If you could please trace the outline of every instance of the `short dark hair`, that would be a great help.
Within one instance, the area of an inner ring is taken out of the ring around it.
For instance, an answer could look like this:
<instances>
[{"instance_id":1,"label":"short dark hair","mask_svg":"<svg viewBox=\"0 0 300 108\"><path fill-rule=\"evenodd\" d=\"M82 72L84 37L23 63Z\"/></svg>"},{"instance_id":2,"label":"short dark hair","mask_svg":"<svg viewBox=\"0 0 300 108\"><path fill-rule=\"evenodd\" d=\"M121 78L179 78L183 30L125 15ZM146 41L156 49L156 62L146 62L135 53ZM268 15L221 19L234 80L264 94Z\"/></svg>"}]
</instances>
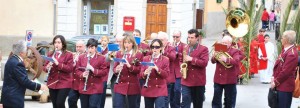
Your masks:
<instances>
[{"instance_id":1,"label":"short dark hair","mask_svg":"<svg viewBox=\"0 0 300 108\"><path fill-rule=\"evenodd\" d=\"M138 33L139 33L140 37L141 35L141 31L138 29L133 30Z\"/></svg>"},{"instance_id":2,"label":"short dark hair","mask_svg":"<svg viewBox=\"0 0 300 108\"><path fill-rule=\"evenodd\" d=\"M62 51L66 51L67 45L67 43L64 37L65 36L60 35L56 35L53 39L52 43L54 46L55 40L59 38L61 40L62 46Z\"/></svg>"},{"instance_id":3,"label":"short dark hair","mask_svg":"<svg viewBox=\"0 0 300 108\"><path fill-rule=\"evenodd\" d=\"M87 43L86 46L87 47L93 47L93 46L97 47L98 43L96 39L92 38L90 38Z\"/></svg>"},{"instance_id":4,"label":"short dark hair","mask_svg":"<svg viewBox=\"0 0 300 108\"><path fill-rule=\"evenodd\" d=\"M270 37L267 33L266 35L265 33L264 38L269 37L270 39Z\"/></svg>"},{"instance_id":5,"label":"short dark hair","mask_svg":"<svg viewBox=\"0 0 300 108\"><path fill-rule=\"evenodd\" d=\"M188 32L188 34L192 34L195 33L195 37L198 38L199 36L199 32L195 29L190 29Z\"/></svg>"},{"instance_id":6,"label":"short dark hair","mask_svg":"<svg viewBox=\"0 0 300 108\"><path fill-rule=\"evenodd\" d=\"M271 11L274 12L274 10Z\"/></svg>"}]
</instances>

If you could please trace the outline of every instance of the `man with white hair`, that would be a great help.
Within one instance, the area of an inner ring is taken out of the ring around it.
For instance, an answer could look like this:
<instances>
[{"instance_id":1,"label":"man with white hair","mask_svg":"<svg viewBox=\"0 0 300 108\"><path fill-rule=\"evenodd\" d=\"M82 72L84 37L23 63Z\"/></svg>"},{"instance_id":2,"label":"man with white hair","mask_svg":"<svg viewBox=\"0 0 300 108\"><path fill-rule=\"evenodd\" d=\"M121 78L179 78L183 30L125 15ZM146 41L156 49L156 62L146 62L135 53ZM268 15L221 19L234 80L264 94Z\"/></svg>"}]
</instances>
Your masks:
<instances>
[{"instance_id":1,"label":"man with white hair","mask_svg":"<svg viewBox=\"0 0 300 108\"><path fill-rule=\"evenodd\" d=\"M72 75L73 79L72 83L72 87L68 95L68 103L70 108L78 108L77 106L77 102L79 98L80 95L78 90L79 84L80 76L77 76L75 71L76 67L76 62L77 62L80 55L84 53L85 53L86 49L85 44L83 40L80 40L76 42L76 52L73 56L74 60L73 61L74 71Z\"/></svg>"},{"instance_id":2,"label":"man with white hair","mask_svg":"<svg viewBox=\"0 0 300 108\"><path fill-rule=\"evenodd\" d=\"M47 86L33 82L29 79L28 78L25 66L28 66L28 62L23 60L26 58L27 49L26 42L21 40L14 44L13 45L13 51L11 52L14 54L10 57L5 65L4 75L4 79L1 97L3 105L4 108L24 108L24 100L25 90L28 89L35 91L44 90L48 90Z\"/></svg>"},{"instance_id":3,"label":"man with white hair","mask_svg":"<svg viewBox=\"0 0 300 108\"><path fill-rule=\"evenodd\" d=\"M180 61L179 57L182 56L182 53L186 45L185 43L181 42L181 31L177 30L176 29L173 33L173 44L172 44L175 49L176 53L176 59L172 63L171 65L174 69L175 76L176 80L175 78L174 91L174 97L172 98L170 98L170 104L171 108L180 108L181 91L181 79L182 75L181 77L180 66Z\"/></svg>"},{"instance_id":4,"label":"man with white hair","mask_svg":"<svg viewBox=\"0 0 300 108\"><path fill-rule=\"evenodd\" d=\"M291 30L289 30L284 32L281 38L281 42L284 49L283 49L281 53L278 57L276 61L273 69L274 73L273 75L274 77L271 81L271 88L276 88L277 92L278 101L278 107L281 108L290 108L292 102L292 98L293 92L295 88L295 74L297 70L296 69L298 61L298 54L297 49L295 44L296 40L296 32Z\"/></svg>"},{"instance_id":5,"label":"man with white hair","mask_svg":"<svg viewBox=\"0 0 300 108\"><path fill-rule=\"evenodd\" d=\"M232 48L232 37L227 35L225 35L222 39L222 43L226 45L227 45L227 49L226 53L228 53L230 57L226 56L224 54L219 57L219 59L216 58L216 54L222 52L218 52L214 53L212 58L211 61L214 64L216 64L216 68L214 78L214 94L212 102L212 108L222 108L222 102L223 88L225 92L225 108L230 108L235 107L235 103L236 97L237 92L236 87L239 69L240 55L240 54L238 49ZM231 66L232 67L226 67L220 63L223 62Z\"/></svg>"},{"instance_id":6,"label":"man with white hair","mask_svg":"<svg viewBox=\"0 0 300 108\"><path fill-rule=\"evenodd\" d=\"M161 40L163 44L163 48L161 49L163 49L162 54L167 57L169 58L170 62L170 64L173 64L171 63L174 62L175 58L176 58L176 54L175 49L168 41L168 34L164 32L160 32L162 31L158 32L158 39L160 39ZM166 108L170 107L169 106L169 104L170 100L174 98L174 89L175 77L174 68L170 65L170 72L167 79L168 85L168 98L166 100Z\"/></svg>"}]
</instances>

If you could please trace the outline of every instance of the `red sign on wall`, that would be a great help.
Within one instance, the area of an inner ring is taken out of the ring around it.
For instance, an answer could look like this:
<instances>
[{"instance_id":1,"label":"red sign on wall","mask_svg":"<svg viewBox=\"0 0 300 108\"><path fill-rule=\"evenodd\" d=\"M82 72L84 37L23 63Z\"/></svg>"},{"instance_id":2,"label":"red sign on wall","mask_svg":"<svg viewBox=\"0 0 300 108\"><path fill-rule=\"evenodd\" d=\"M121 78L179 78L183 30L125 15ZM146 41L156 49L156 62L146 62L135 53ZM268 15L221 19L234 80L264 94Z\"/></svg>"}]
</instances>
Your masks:
<instances>
[{"instance_id":1,"label":"red sign on wall","mask_svg":"<svg viewBox=\"0 0 300 108\"><path fill-rule=\"evenodd\" d=\"M126 31L134 31L135 25L135 18L131 16L125 16L123 19L123 30Z\"/></svg>"}]
</instances>

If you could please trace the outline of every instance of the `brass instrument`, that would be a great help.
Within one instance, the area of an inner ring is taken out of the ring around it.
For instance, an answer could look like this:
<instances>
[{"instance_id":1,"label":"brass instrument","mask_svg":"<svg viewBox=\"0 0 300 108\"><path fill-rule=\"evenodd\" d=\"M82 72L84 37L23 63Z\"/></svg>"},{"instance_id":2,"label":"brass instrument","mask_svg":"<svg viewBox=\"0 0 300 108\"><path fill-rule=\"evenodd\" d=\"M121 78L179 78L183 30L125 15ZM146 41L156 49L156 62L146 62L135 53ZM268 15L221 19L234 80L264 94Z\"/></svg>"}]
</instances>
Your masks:
<instances>
[{"instance_id":1,"label":"brass instrument","mask_svg":"<svg viewBox=\"0 0 300 108\"><path fill-rule=\"evenodd\" d=\"M124 63L120 63L121 67L122 67L120 71L121 72L118 72L117 78L115 84L118 84L119 83L120 75L124 65ZM125 49L124 53L122 58L125 59L126 59L126 55L127 49Z\"/></svg>"},{"instance_id":2,"label":"brass instrument","mask_svg":"<svg viewBox=\"0 0 300 108\"><path fill-rule=\"evenodd\" d=\"M87 90L87 89L88 76L89 76L88 74L85 78L84 89L82 90L86 92ZM91 57L89 53L88 56L88 60L87 65L90 65L90 59ZM90 71L90 70L86 68L85 72L86 71Z\"/></svg>"},{"instance_id":3,"label":"brass instrument","mask_svg":"<svg viewBox=\"0 0 300 108\"><path fill-rule=\"evenodd\" d=\"M226 68L230 68L233 66L231 64L227 64L227 63L221 60L221 56L223 56L223 55L227 57L228 58L232 59L232 57L226 52L216 52L215 59L219 62Z\"/></svg>"},{"instance_id":4,"label":"brass instrument","mask_svg":"<svg viewBox=\"0 0 300 108\"><path fill-rule=\"evenodd\" d=\"M226 17L226 27L229 33L233 36L237 37L241 37L245 36L248 32L248 27L250 23L250 19L248 15L245 11L240 8L236 8L234 9L229 11Z\"/></svg>"},{"instance_id":5,"label":"brass instrument","mask_svg":"<svg viewBox=\"0 0 300 108\"><path fill-rule=\"evenodd\" d=\"M44 82L47 82L48 80L49 75L51 70L51 66L49 69L48 67L46 78ZM56 47L53 53L52 58L55 57L57 49ZM51 65L53 65L53 63L51 62L48 63Z\"/></svg>"},{"instance_id":6,"label":"brass instrument","mask_svg":"<svg viewBox=\"0 0 300 108\"><path fill-rule=\"evenodd\" d=\"M188 68L187 70L188 65L185 59L186 59L187 55L186 49L187 47L183 49L183 54L182 52L183 58L183 62L180 66L180 71L182 75L182 78L185 79L186 79L187 75Z\"/></svg>"},{"instance_id":7,"label":"brass instrument","mask_svg":"<svg viewBox=\"0 0 300 108\"><path fill-rule=\"evenodd\" d=\"M115 59L116 53L117 52L112 51L114 52L112 52L108 54L109 60L113 60L114 57Z\"/></svg>"},{"instance_id":8,"label":"brass instrument","mask_svg":"<svg viewBox=\"0 0 300 108\"><path fill-rule=\"evenodd\" d=\"M149 67L144 71L150 71L147 76L146 81L144 85L144 88L148 88L148 83L150 76L150 75L152 71L152 68L154 67ZM151 59L151 61L149 62L153 63L154 54L152 54Z\"/></svg>"}]
</instances>

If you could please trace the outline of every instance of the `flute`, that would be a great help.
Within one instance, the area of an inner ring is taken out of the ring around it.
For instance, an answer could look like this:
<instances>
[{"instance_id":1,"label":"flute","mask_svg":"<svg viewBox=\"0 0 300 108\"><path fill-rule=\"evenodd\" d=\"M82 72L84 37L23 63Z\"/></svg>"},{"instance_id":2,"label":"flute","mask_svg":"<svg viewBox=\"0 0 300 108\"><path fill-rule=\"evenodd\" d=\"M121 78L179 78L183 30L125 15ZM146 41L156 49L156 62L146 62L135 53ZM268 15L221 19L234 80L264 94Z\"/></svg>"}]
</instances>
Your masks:
<instances>
[{"instance_id":1,"label":"flute","mask_svg":"<svg viewBox=\"0 0 300 108\"><path fill-rule=\"evenodd\" d=\"M118 84L119 82L120 75L124 65L124 63L119 64L121 65L121 68L117 76L117 78L115 84ZM125 59L126 59L126 54L127 50L126 48L124 54L122 58Z\"/></svg>"},{"instance_id":2,"label":"flute","mask_svg":"<svg viewBox=\"0 0 300 108\"><path fill-rule=\"evenodd\" d=\"M51 67L49 67L47 71L47 73L46 78L44 82L47 82L48 81L48 77L50 73L51 69ZM56 55L57 48L56 47L53 53L52 58ZM49 62L52 67L52 65L54 63L51 62Z\"/></svg>"},{"instance_id":3,"label":"flute","mask_svg":"<svg viewBox=\"0 0 300 108\"><path fill-rule=\"evenodd\" d=\"M148 67L146 70L146 71L150 71L147 75L146 81L144 85L144 88L148 88L148 83L150 76L150 75L152 71L152 67ZM152 57L150 62L153 63L154 54L152 54L152 56L150 57Z\"/></svg>"},{"instance_id":4,"label":"flute","mask_svg":"<svg viewBox=\"0 0 300 108\"><path fill-rule=\"evenodd\" d=\"M84 88L83 91L87 91L87 87L88 77L89 76L88 74L85 78ZM90 65L90 54L88 54L88 60L87 65ZM90 70L86 68L85 72L86 71L88 71L89 73Z\"/></svg>"}]
</instances>

